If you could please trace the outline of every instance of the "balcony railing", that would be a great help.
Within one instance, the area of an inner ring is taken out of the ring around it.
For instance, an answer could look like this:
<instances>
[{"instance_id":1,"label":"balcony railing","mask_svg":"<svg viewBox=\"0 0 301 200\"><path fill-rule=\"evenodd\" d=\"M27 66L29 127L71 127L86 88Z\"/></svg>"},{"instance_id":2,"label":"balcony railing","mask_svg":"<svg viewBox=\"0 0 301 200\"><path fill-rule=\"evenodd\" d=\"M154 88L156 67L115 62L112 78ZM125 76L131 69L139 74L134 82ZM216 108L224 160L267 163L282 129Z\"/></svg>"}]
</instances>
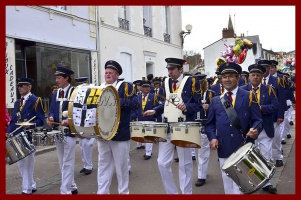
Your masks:
<instances>
[{"instance_id":1,"label":"balcony railing","mask_svg":"<svg viewBox=\"0 0 301 200\"><path fill-rule=\"evenodd\" d=\"M119 18L118 17L119 27L119 28L126 29L124 30L129 30L129 21L125 19Z\"/></svg>"},{"instance_id":2,"label":"balcony railing","mask_svg":"<svg viewBox=\"0 0 301 200\"><path fill-rule=\"evenodd\" d=\"M170 35L166 33L164 33L164 41L170 43Z\"/></svg>"},{"instance_id":3,"label":"balcony railing","mask_svg":"<svg viewBox=\"0 0 301 200\"><path fill-rule=\"evenodd\" d=\"M152 37L152 28L144 26L144 35L151 37Z\"/></svg>"}]
</instances>

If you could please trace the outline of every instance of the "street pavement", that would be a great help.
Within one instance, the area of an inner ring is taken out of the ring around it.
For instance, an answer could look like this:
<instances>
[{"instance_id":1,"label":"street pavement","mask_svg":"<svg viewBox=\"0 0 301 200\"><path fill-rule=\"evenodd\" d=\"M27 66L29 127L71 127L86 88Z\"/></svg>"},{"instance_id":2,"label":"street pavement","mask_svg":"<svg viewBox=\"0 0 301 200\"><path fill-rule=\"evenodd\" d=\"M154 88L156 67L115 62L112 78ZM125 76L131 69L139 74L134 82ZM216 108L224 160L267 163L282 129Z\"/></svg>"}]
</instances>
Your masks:
<instances>
[{"instance_id":1,"label":"street pavement","mask_svg":"<svg viewBox=\"0 0 301 200\"><path fill-rule=\"evenodd\" d=\"M144 160L143 156L146 149L136 149L136 142L131 140L130 157L131 169L129 187L130 194L165 194L159 170L157 164L158 144L154 144L152 158L148 160ZM35 172L34 177L37 184L37 192L34 194L60 194L60 188L61 178L55 145L49 146L38 146L35 158ZM286 140L287 143L283 145L283 157L284 166L276 168L276 171L270 182L278 189L277 194L296 194L295 173L295 125L290 127L290 131L292 138ZM221 176L217 155L217 151L211 150L207 180L204 186L198 187L194 185L197 179L197 166L196 161L193 161L194 167L193 194L224 194ZM81 159L80 145L77 143L76 147L75 172L75 181L77 185L79 194L96 194L97 190L97 143L95 141L93 155L93 170L91 174L85 175L79 172L83 167ZM19 173L17 163L10 165L6 164L6 194L21 194L21 189L22 179ZM172 167L175 182L178 187L179 194L181 192L179 187L178 170L178 163L173 160ZM110 194L118 194L117 187L117 180L114 173L110 190ZM252 194L264 194L271 195L261 189Z\"/></svg>"}]
</instances>

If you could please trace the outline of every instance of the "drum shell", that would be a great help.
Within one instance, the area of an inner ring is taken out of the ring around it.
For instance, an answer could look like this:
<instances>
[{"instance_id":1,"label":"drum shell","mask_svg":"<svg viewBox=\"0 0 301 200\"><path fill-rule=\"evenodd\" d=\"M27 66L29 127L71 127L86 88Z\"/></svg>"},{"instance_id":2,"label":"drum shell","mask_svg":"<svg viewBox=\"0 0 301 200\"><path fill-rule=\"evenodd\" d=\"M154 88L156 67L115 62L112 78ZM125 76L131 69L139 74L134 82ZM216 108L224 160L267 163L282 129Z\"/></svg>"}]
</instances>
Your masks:
<instances>
[{"instance_id":1,"label":"drum shell","mask_svg":"<svg viewBox=\"0 0 301 200\"><path fill-rule=\"evenodd\" d=\"M180 122L176 123L170 123L170 129L171 139L171 143L177 146L185 148L201 148L201 141L200 128L200 124L195 122Z\"/></svg>"},{"instance_id":2,"label":"drum shell","mask_svg":"<svg viewBox=\"0 0 301 200\"><path fill-rule=\"evenodd\" d=\"M35 151L35 146L30 143L27 139L26 134L23 132L20 133L7 139L6 142L6 162L10 165L26 157Z\"/></svg>"},{"instance_id":3,"label":"drum shell","mask_svg":"<svg viewBox=\"0 0 301 200\"><path fill-rule=\"evenodd\" d=\"M144 137L146 141L159 142L167 142L167 130L168 124L166 123L153 123L151 124L144 124Z\"/></svg>"},{"instance_id":4,"label":"drum shell","mask_svg":"<svg viewBox=\"0 0 301 200\"><path fill-rule=\"evenodd\" d=\"M242 192L247 194L252 193L263 187L272 177L274 175L276 168L273 162L266 160L261 154L258 148L257 148L251 143L247 143L230 156L225 162L222 169L226 174L228 176L237 184ZM245 155L240 156L241 153ZM246 153L243 152L246 151Z\"/></svg>"},{"instance_id":5,"label":"drum shell","mask_svg":"<svg viewBox=\"0 0 301 200\"><path fill-rule=\"evenodd\" d=\"M134 141L138 142L145 143L146 141L144 137L144 126L143 122L130 122L130 127L131 139ZM153 123L152 121L151 123Z\"/></svg>"},{"instance_id":6,"label":"drum shell","mask_svg":"<svg viewBox=\"0 0 301 200\"><path fill-rule=\"evenodd\" d=\"M49 146L54 145L56 140L59 140L57 139L56 138L56 134L60 134L62 132L58 131L52 131L50 132L37 132L33 133L33 144L36 146ZM44 142L43 140L44 138Z\"/></svg>"}]
</instances>

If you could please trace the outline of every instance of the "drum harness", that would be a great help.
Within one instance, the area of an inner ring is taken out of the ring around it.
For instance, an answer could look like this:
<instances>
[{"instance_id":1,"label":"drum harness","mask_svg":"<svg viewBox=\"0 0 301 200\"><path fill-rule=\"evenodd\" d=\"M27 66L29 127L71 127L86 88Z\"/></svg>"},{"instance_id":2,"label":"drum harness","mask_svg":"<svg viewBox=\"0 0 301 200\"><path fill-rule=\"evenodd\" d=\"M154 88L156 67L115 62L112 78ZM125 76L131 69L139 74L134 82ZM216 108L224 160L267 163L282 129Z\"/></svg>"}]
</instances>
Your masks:
<instances>
[{"instance_id":1,"label":"drum harness","mask_svg":"<svg viewBox=\"0 0 301 200\"><path fill-rule=\"evenodd\" d=\"M224 95L221 95L220 98L222 104L225 110L230 121L230 126L232 126L236 128L241 133L244 140L241 146L245 144L247 139L247 135L244 139L243 135L244 133L240 123L240 121L234 108L231 103L230 103L224 99ZM261 122L261 121L253 128L256 129Z\"/></svg>"}]
</instances>

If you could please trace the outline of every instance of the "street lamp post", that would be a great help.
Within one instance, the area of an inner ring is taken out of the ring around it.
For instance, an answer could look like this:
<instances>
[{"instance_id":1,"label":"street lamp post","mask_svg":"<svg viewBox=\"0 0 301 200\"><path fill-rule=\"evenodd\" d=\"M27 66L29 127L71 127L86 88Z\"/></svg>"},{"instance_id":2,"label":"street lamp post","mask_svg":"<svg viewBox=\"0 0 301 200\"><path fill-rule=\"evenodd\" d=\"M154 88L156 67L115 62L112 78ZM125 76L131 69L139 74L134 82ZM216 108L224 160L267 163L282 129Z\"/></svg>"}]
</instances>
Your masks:
<instances>
[{"instance_id":1,"label":"street lamp post","mask_svg":"<svg viewBox=\"0 0 301 200\"><path fill-rule=\"evenodd\" d=\"M192 25L188 24L189 25L186 25L185 29L186 27L186 31L183 31L183 29L180 33L180 34L182 41L182 47L184 43L184 38L189 34L190 34L192 29Z\"/></svg>"}]
</instances>

